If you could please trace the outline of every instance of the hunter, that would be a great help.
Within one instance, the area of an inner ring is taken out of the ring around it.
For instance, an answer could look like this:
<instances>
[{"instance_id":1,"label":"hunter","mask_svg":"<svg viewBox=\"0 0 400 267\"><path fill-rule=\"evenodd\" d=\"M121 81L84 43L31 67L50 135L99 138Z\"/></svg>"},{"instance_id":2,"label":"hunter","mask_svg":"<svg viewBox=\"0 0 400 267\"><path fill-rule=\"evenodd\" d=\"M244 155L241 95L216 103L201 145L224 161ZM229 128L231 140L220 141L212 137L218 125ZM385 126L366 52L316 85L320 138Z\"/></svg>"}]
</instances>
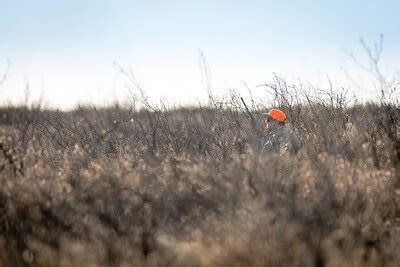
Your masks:
<instances>
[{"instance_id":1,"label":"hunter","mask_svg":"<svg viewBox=\"0 0 400 267\"><path fill-rule=\"evenodd\" d=\"M262 113L263 117L267 134L263 137L261 141L264 149L271 151L278 152L282 152L286 151L290 153L295 153L301 148L301 143L298 137L285 125L286 119L286 114L282 110L278 109L272 109L267 113Z\"/></svg>"}]
</instances>

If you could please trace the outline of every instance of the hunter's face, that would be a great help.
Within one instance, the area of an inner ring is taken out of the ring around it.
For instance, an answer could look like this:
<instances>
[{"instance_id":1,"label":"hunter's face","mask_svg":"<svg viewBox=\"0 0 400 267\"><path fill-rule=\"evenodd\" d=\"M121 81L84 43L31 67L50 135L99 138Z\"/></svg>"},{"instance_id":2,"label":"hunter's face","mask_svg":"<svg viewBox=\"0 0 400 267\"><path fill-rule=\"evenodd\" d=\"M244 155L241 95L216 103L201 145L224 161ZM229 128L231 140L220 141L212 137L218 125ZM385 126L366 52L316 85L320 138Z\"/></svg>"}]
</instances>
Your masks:
<instances>
[{"instance_id":1,"label":"hunter's face","mask_svg":"<svg viewBox=\"0 0 400 267\"><path fill-rule=\"evenodd\" d=\"M268 117L264 119L265 126L267 130L272 130L276 128L277 126L278 128L278 123L269 117Z\"/></svg>"}]
</instances>

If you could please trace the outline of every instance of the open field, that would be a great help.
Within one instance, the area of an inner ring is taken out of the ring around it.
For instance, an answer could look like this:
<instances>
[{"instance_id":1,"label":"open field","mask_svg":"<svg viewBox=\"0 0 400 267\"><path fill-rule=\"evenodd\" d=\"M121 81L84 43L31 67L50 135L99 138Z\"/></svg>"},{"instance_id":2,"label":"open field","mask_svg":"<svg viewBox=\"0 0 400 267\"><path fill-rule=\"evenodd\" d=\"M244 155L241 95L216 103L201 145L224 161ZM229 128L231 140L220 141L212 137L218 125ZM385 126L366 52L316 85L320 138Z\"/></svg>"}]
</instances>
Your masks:
<instances>
[{"instance_id":1,"label":"open field","mask_svg":"<svg viewBox=\"0 0 400 267\"><path fill-rule=\"evenodd\" d=\"M302 139L303 147L298 153L268 153L258 149L255 134L242 109L233 99L228 106L142 110L119 107L99 108L83 107L67 112L21 107L1 108L0 113L0 265L75 266L103 265L108 266L146 265L195 266L258 266L295 265L299 266L354 265L397 265L400 260L400 147L397 130L399 111L397 106L378 104L345 106L339 102L331 103L311 102L301 105L282 106L290 118L290 127Z\"/></svg>"},{"instance_id":2,"label":"open field","mask_svg":"<svg viewBox=\"0 0 400 267\"><path fill-rule=\"evenodd\" d=\"M301 267L400 266L400 0L366 1L206 1L46 0L0 2L0 266L77 267L177 266L198 267L297 266Z\"/></svg>"}]
</instances>

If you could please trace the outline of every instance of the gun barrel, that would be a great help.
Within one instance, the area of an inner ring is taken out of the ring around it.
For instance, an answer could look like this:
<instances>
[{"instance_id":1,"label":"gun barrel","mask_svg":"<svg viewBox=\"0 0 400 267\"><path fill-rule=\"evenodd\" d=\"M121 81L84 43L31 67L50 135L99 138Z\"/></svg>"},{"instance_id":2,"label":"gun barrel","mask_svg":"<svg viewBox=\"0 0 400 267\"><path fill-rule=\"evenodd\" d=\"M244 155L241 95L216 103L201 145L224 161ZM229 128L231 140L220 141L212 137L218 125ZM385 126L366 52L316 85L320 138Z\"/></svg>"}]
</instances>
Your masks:
<instances>
[{"instance_id":1,"label":"gun barrel","mask_svg":"<svg viewBox=\"0 0 400 267\"><path fill-rule=\"evenodd\" d=\"M252 126L255 130L259 136L261 138L265 140L266 140L266 138L262 130L260 129L255 120L243 98L241 96L241 100L244 106L252 124Z\"/></svg>"}]
</instances>

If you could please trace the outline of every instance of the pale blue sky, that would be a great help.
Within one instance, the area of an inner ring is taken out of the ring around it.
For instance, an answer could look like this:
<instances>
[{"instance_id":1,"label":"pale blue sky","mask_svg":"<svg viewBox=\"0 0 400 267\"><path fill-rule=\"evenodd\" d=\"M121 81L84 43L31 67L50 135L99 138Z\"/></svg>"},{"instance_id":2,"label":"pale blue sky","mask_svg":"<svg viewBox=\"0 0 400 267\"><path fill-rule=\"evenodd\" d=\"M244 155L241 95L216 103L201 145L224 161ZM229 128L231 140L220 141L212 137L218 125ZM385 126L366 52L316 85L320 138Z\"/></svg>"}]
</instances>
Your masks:
<instances>
[{"instance_id":1,"label":"pale blue sky","mask_svg":"<svg viewBox=\"0 0 400 267\"><path fill-rule=\"evenodd\" d=\"M300 78L317 84L322 83L327 73L342 86L346 82L340 70L340 65L351 69L344 49L358 50L358 38L363 37L370 42L376 41L382 32L385 36L385 48L383 61L388 71L395 69L400 60L400 1L391 0L379 1L311 1L307 0L291 1L164 1L76 0L61 1L47 0L18 0L10 1L0 0L0 76L5 67L7 58L12 62L10 77L1 89L3 93L0 101L18 101L22 98L24 83L30 81L32 100L42 92L49 105L67 107L82 102L107 103L115 99L124 100L128 95L122 78L117 76L111 62L115 61L124 66L131 66L149 95L155 99L162 97L174 102L185 103L195 102L206 98L206 91L202 88L198 62L199 48L205 53L211 69L213 84L216 92L221 94L233 87L240 89L243 79L253 87L269 80L274 72L293 80Z\"/></svg>"}]
</instances>

